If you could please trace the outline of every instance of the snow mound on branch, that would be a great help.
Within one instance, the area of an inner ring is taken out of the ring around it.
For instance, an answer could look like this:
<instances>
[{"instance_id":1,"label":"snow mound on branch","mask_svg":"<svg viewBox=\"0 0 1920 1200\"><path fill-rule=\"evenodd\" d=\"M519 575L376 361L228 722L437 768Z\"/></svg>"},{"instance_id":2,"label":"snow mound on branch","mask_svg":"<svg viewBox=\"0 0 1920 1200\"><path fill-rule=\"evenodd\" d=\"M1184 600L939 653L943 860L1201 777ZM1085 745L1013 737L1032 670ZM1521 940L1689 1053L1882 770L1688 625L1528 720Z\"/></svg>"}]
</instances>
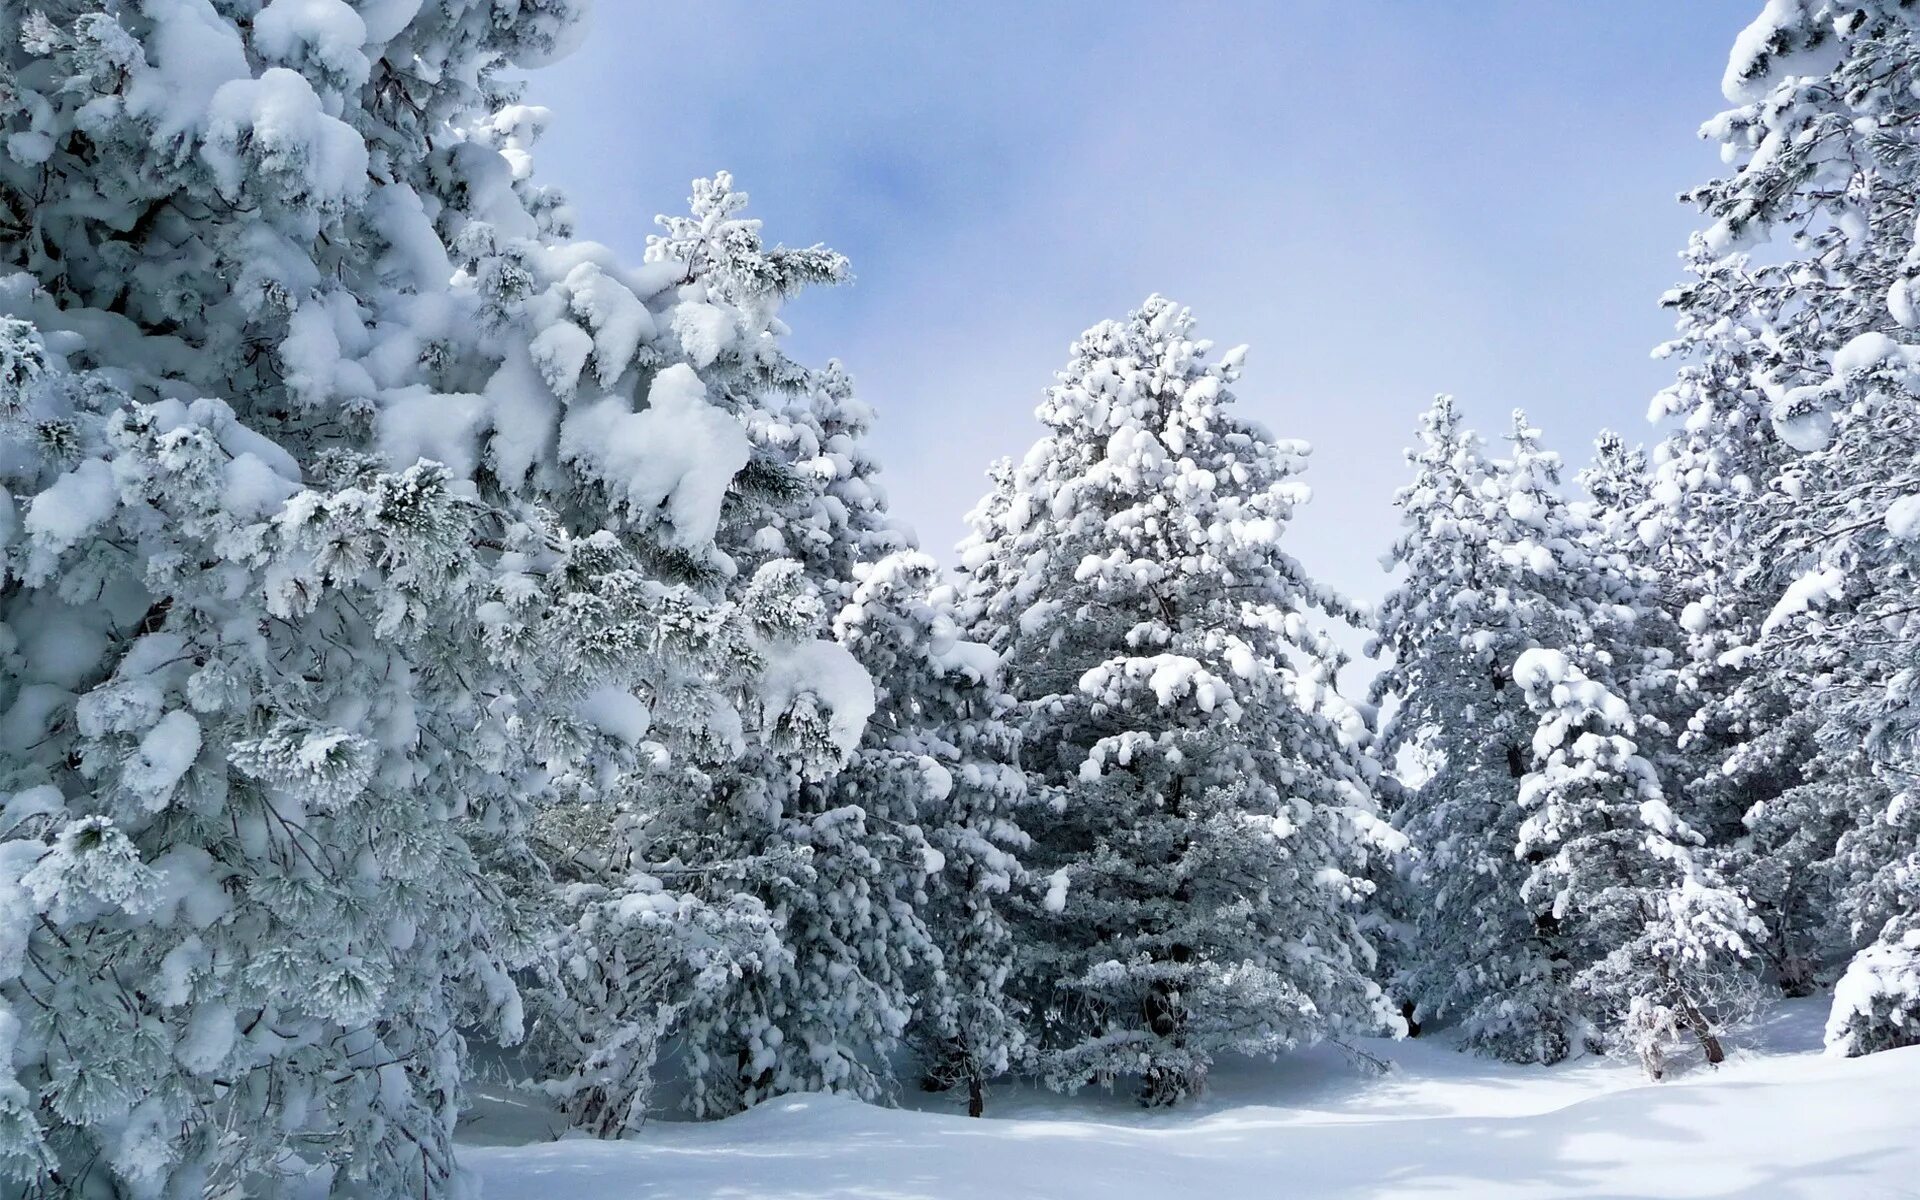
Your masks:
<instances>
[{"instance_id":1,"label":"snow mound on branch","mask_svg":"<svg viewBox=\"0 0 1920 1200\"><path fill-rule=\"evenodd\" d=\"M1889 505L1885 518L1887 529L1893 537L1905 540L1920 536L1920 495L1909 495L1896 500Z\"/></svg>"},{"instance_id":2,"label":"snow mound on branch","mask_svg":"<svg viewBox=\"0 0 1920 1200\"><path fill-rule=\"evenodd\" d=\"M223 195L237 199L250 172L244 160L255 159L259 171L279 180L283 200L304 200L323 206L339 205L364 193L367 183L368 157L365 143L351 127L327 114L311 84L300 73L275 66L256 79L235 80L221 86L210 103L208 138L201 155L217 178Z\"/></svg>"},{"instance_id":3,"label":"snow mound on branch","mask_svg":"<svg viewBox=\"0 0 1920 1200\"><path fill-rule=\"evenodd\" d=\"M635 518L662 516L670 529L667 540L684 548L697 548L711 541L717 530L722 502L732 478L749 460L750 442L738 419L706 401L706 386L691 368L679 363L659 373L649 391L647 408L633 413L621 399L611 397L572 409L561 428L560 454L588 476L602 482Z\"/></svg>"},{"instance_id":4,"label":"snow mound on branch","mask_svg":"<svg viewBox=\"0 0 1920 1200\"><path fill-rule=\"evenodd\" d=\"M103 459L88 459L64 474L30 502L23 524L26 531L49 553L59 553L91 533L112 516L118 505L119 497L111 469Z\"/></svg>"},{"instance_id":5,"label":"snow mound on branch","mask_svg":"<svg viewBox=\"0 0 1920 1200\"><path fill-rule=\"evenodd\" d=\"M651 724L651 712L644 702L625 689L612 686L603 686L587 694L581 701L578 711L582 719L601 732L630 746L636 745L646 734Z\"/></svg>"},{"instance_id":6,"label":"snow mound on branch","mask_svg":"<svg viewBox=\"0 0 1920 1200\"><path fill-rule=\"evenodd\" d=\"M191 714L182 709L169 713L144 736L136 753L123 768L123 778L129 788L154 805L177 785L198 756L202 742L201 726Z\"/></svg>"},{"instance_id":7,"label":"snow mound on branch","mask_svg":"<svg viewBox=\"0 0 1920 1200\"><path fill-rule=\"evenodd\" d=\"M829 711L829 735L844 757L853 754L877 705L872 679L848 650L833 641L815 640L771 652L761 687L761 701L769 714L785 713L800 699L809 695Z\"/></svg>"},{"instance_id":8,"label":"snow mound on branch","mask_svg":"<svg viewBox=\"0 0 1920 1200\"><path fill-rule=\"evenodd\" d=\"M1793 618L1811 610L1815 604L1838 598L1846 582L1846 573L1839 568L1829 567L1807 572L1789 585L1762 625L1763 633L1770 632Z\"/></svg>"},{"instance_id":9,"label":"snow mound on branch","mask_svg":"<svg viewBox=\"0 0 1920 1200\"><path fill-rule=\"evenodd\" d=\"M1059 914L1065 910L1070 883L1069 871L1064 867L1052 873L1048 878L1047 888L1043 903L1046 911Z\"/></svg>"},{"instance_id":10,"label":"snow mound on branch","mask_svg":"<svg viewBox=\"0 0 1920 1200\"><path fill-rule=\"evenodd\" d=\"M1229 720L1239 714L1231 685L1188 655L1162 654L1149 657L1111 660L1087 671L1078 683L1082 692L1119 707L1127 706L1127 683L1144 683L1160 707L1169 707L1178 702L1190 700L1200 711L1207 713L1218 711Z\"/></svg>"},{"instance_id":11,"label":"snow mound on branch","mask_svg":"<svg viewBox=\"0 0 1920 1200\"><path fill-rule=\"evenodd\" d=\"M1761 14L1737 35L1722 82L1722 95L1733 104L1750 104L1763 100L1776 82L1787 75L1815 76L1825 74L1839 62L1845 48L1841 39L1831 36L1832 29L1823 30L1806 0L1768 0Z\"/></svg>"},{"instance_id":12,"label":"snow mound on branch","mask_svg":"<svg viewBox=\"0 0 1920 1200\"><path fill-rule=\"evenodd\" d=\"M371 69L362 48L368 39L368 29L361 16L342 0L271 0L253 20L252 44L268 59L296 68L302 61L309 61L342 78L351 88L364 84Z\"/></svg>"},{"instance_id":13,"label":"snow mound on branch","mask_svg":"<svg viewBox=\"0 0 1920 1200\"><path fill-rule=\"evenodd\" d=\"M155 144L165 144L201 123L216 93L228 82L252 78L244 46L233 26L204 0L147 0L142 13L154 25L148 40L152 69L137 71L125 97L128 112L152 120Z\"/></svg>"}]
</instances>

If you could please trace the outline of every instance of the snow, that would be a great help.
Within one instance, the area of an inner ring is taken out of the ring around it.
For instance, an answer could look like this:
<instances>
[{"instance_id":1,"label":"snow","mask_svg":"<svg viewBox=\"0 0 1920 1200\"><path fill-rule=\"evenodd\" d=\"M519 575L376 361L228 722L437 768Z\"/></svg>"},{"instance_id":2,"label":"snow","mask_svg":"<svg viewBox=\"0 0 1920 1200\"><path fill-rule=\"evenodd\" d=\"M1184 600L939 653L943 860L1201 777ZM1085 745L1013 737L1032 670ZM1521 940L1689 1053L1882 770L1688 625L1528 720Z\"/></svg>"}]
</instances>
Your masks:
<instances>
[{"instance_id":1,"label":"snow","mask_svg":"<svg viewBox=\"0 0 1920 1200\"><path fill-rule=\"evenodd\" d=\"M201 729L197 720L185 710L175 710L164 717L144 736L137 751L123 768L123 778L129 788L147 799L150 804L163 799L179 782L198 756L202 741Z\"/></svg>"},{"instance_id":2,"label":"snow","mask_svg":"<svg viewBox=\"0 0 1920 1200\"><path fill-rule=\"evenodd\" d=\"M142 13L154 26L147 40L154 69L137 72L126 96L127 111L153 121L156 145L170 141L201 121L218 89L231 81L250 79L251 73L244 48L233 26L213 9L208 0L147 0Z\"/></svg>"},{"instance_id":3,"label":"snow","mask_svg":"<svg viewBox=\"0 0 1920 1200\"><path fill-rule=\"evenodd\" d=\"M57 553L85 537L113 515L119 500L111 469L103 459L88 459L62 475L49 487L34 498L28 507L24 522L25 530L49 551Z\"/></svg>"},{"instance_id":4,"label":"snow","mask_svg":"<svg viewBox=\"0 0 1920 1200\"><path fill-rule=\"evenodd\" d=\"M1832 440L1834 429L1833 414L1821 406L1827 395L1822 387L1807 386L1790 390L1775 402L1772 420L1775 431L1782 441L1802 453L1815 453L1825 448Z\"/></svg>"},{"instance_id":5,"label":"snow","mask_svg":"<svg viewBox=\"0 0 1920 1200\"><path fill-rule=\"evenodd\" d=\"M369 36L364 20L342 0L272 0L254 17L252 39L255 46L266 58L292 66L309 57L354 88L364 84L371 68L361 48Z\"/></svg>"},{"instance_id":6,"label":"snow","mask_svg":"<svg viewBox=\"0 0 1920 1200\"><path fill-rule=\"evenodd\" d=\"M1838 598L1846 581L1846 574L1838 568L1825 567L1802 574L1790 584L1763 623L1762 632L1770 632L1782 624L1809 610L1817 603Z\"/></svg>"},{"instance_id":7,"label":"snow","mask_svg":"<svg viewBox=\"0 0 1920 1200\"><path fill-rule=\"evenodd\" d=\"M1885 334L1870 332L1856 336L1832 355L1831 365L1834 376L1840 378L1855 374L1870 372L1895 359L1904 361L1905 356L1899 344Z\"/></svg>"},{"instance_id":8,"label":"snow","mask_svg":"<svg viewBox=\"0 0 1920 1200\"><path fill-rule=\"evenodd\" d=\"M651 713L646 704L627 690L611 686L603 686L594 690L582 699L578 710L582 719L603 733L630 746L636 745L646 734L651 724Z\"/></svg>"},{"instance_id":9,"label":"snow","mask_svg":"<svg viewBox=\"0 0 1920 1200\"><path fill-rule=\"evenodd\" d=\"M1834 1000L1826 1031L1828 1047L1843 1053L1854 1049L1849 1027L1855 1017L1867 1017L1873 1013L1877 1003L1892 1002L1889 1006L1895 1013L1913 1010L1917 991L1914 963L1920 959L1920 929L1913 929L1900 936L1897 944L1874 944L1856 955L1835 987Z\"/></svg>"},{"instance_id":10,"label":"snow","mask_svg":"<svg viewBox=\"0 0 1920 1200\"><path fill-rule=\"evenodd\" d=\"M832 641L814 640L794 646L782 646L771 651L761 685L761 702L770 717L785 713L803 696L810 696L827 708L829 736L844 757L853 753L877 704L871 677L846 648Z\"/></svg>"},{"instance_id":11,"label":"snow","mask_svg":"<svg viewBox=\"0 0 1920 1200\"><path fill-rule=\"evenodd\" d=\"M469 394L444 394L432 392L423 384L390 391L383 399L377 422L378 441L392 468L402 470L422 459L443 464L457 477L471 477L478 464L478 441L489 417L486 398Z\"/></svg>"},{"instance_id":12,"label":"snow","mask_svg":"<svg viewBox=\"0 0 1920 1200\"><path fill-rule=\"evenodd\" d=\"M565 320L554 323L541 331L530 343L529 350L532 359L548 386L558 396L569 397L573 394L588 358L594 352L594 340L585 330Z\"/></svg>"},{"instance_id":13,"label":"snow","mask_svg":"<svg viewBox=\"0 0 1920 1200\"><path fill-rule=\"evenodd\" d=\"M687 301L674 306L670 316L670 325L689 358L697 368L705 369L730 347L735 328L732 318L719 307L703 302Z\"/></svg>"},{"instance_id":14,"label":"snow","mask_svg":"<svg viewBox=\"0 0 1920 1200\"><path fill-rule=\"evenodd\" d=\"M175 1058L189 1071L198 1075L210 1074L224 1063L235 1041L236 1028L233 1011L222 1004L203 1004L195 1007L184 1038L175 1046Z\"/></svg>"},{"instance_id":15,"label":"snow","mask_svg":"<svg viewBox=\"0 0 1920 1200\"><path fill-rule=\"evenodd\" d=\"M554 1119L524 1102L490 1102L463 1134L471 1142L533 1141L537 1144L464 1146L462 1161L480 1177L487 1200L755 1197L761 1200L823 1200L834 1197L1012 1200L1021 1197L1077 1198L1286 1196L1293 1200L1398 1196L1490 1200L1552 1197L1767 1197L1771 1200L1835 1200L1908 1194L1920 1164L1911 1115L1920 1104L1920 1047L1843 1061L1817 1052L1825 1000L1784 1005L1755 1046L1739 1050L1718 1070L1699 1068L1654 1085L1627 1063L1589 1058L1546 1069L1511 1066L1460 1053L1441 1037L1361 1046L1394 1064L1385 1077L1363 1075L1329 1049L1298 1053L1274 1063L1221 1064L1208 1097L1188 1109L1145 1111L1118 1094L1069 1100L1021 1087L993 1087L985 1121L954 1116L951 1099L907 1096L943 1112L887 1110L821 1094L787 1097L718 1123L653 1122L633 1141L548 1140Z\"/></svg>"},{"instance_id":16,"label":"snow","mask_svg":"<svg viewBox=\"0 0 1920 1200\"><path fill-rule=\"evenodd\" d=\"M364 23L366 40L370 44L386 43L399 34L420 10L423 0L358 0L358 14Z\"/></svg>"},{"instance_id":17,"label":"snow","mask_svg":"<svg viewBox=\"0 0 1920 1200\"><path fill-rule=\"evenodd\" d=\"M1889 533L1895 538L1906 540L1920 536L1920 495L1908 495L1900 498L1891 503L1886 511L1885 522Z\"/></svg>"},{"instance_id":18,"label":"snow","mask_svg":"<svg viewBox=\"0 0 1920 1200\"><path fill-rule=\"evenodd\" d=\"M485 386L484 398L493 428L488 452L496 477L518 484L550 456L554 442L553 402L542 383L542 377L528 350L515 347Z\"/></svg>"},{"instance_id":19,"label":"snow","mask_svg":"<svg viewBox=\"0 0 1920 1200\"><path fill-rule=\"evenodd\" d=\"M283 503L300 490L296 483L277 472L269 462L253 452L242 452L227 462L223 469L222 503L241 522L262 520L278 511Z\"/></svg>"},{"instance_id":20,"label":"snow","mask_svg":"<svg viewBox=\"0 0 1920 1200\"><path fill-rule=\"evenodd\" d=\"M1737 35L1722 82L1722 94L1732 103L1750 103L1762 99L1782 74L1819 75L1830 69L1840 54L1839 39L1827 37L1810 48L1791 36L1796 27L1805 27L1810 6L1803 0L1768 0L1763 12Z\"/></svg>"},{"instance_id":21,"label":"snow","mask_svg":"<svg viewBox=\"0 0 1920 1200\"><path fill-rule=\"evenodd\" d=\"M282 176L287 198L303 197L322 205L337 205L361 195L366 190L368 159L365 143L352 128L326 112L307 78L287 68L273 67L256 79L235 80L222 85L209 104L209 134L201 153L229 198L239 198L244 180L252 174L242 159L256 159L260 173Z\"/></svg>"},{"instance_id":22,"label":"snow","mask_svg":"<svg viewBox=\"0 0 1920 1200\"><path fill-rule=\"evenodd\" d=\"M1144 681L1161 708L1189 698L1201 712L1212 713L1219 706L1228 717L1235 715L1234 695L1231 686L1188 655L1162 654L1149 657L1117 659L1092 668L1083 675L1078 685L1081 692L1117 706L1126 705L1122 681Z\"/></svg>"},{"instance_id":23,"label":"snow","mask_svg":"<svg viewBox=\"0 0 1920 1200\"><path fill-rule=\"evenodd\" d=\"M734 417L706 401L705 383L682 363L660 372L651 385L647 408L635 414L622 399L611 397L573 408L561 429L561 455L601 482L636 516L663 514L671 528L669 541L692 550L712 541L718 526L721 506L732 478L748 461L751 449L745 430Z\"/></svg>"},{"instance_id":24,"label":"snow","mask_svg":"<svg viewBox=\"0 0 1920 1200\"><path fill-rule=\"evenodd\" d=\"M1528 688L1543 688L1567 680L1575 670L1562 652L1547 648L1534 648L1523 652L1515 662L1512 673L1515 681Z\"/></svg>"},{"instance_id":25,"label":"snow","mask_svg":"<svg viewBox=\"0 0 1920 1200\"><path fill-rule=\"evenodd\" d=\"M567 7L578 16L569 23L561 25L555 30L551 46L529 46L516 53L513 60L516 66L525 69L535 69L552 65L570 54L581 45L591 29L592 0L571 0Z\"/></svg>"},{"instance_id":26,"label":"snow","mask_svg":"<svg viewBox=\"0 0 1920 1200\"><path fill-rule=\"evenodd\" d=\"M1711 614L1708 606L1697 600L1685 604L1679 619L1682 629L1691 634L1699 634L1707 629L1711 621Z\"/></svg>"},{"instance_id":27,"label":"snow","mask_svg":"<svg viewBox=\"0 0 1920 1200\"><path fill-rule=\"evenodd\" d=\"M574 313L586 321L593 330L593 346L600 382L608 387L619 377L641 343L657 337L657 328L652 314L630 288L606 273L597 263L585 262L573 267L566 277L565 285L571 294L570 305Z\"/></svg>"}]
</instances>

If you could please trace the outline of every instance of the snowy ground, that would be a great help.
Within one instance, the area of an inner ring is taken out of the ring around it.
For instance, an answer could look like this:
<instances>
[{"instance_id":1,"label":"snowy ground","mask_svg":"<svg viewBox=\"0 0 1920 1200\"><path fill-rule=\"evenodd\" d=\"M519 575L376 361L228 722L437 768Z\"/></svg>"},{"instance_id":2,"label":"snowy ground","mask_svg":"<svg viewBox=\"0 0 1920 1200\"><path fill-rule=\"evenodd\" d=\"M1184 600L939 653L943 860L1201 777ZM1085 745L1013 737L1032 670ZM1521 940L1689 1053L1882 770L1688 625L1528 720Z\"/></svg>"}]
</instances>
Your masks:
<instances>
[{"instance_id":1,"label":"snowy ground","mask_svg":"<svg viewBox=\"0 0 1920 1200\"><path fill-rule=\"evenodd\" d=\"M1817 1049L1823 1003L1789 1005L1724 1066L1652 1084L1624 1065L1592 1059L1544 1071L1512 1068L1463 1055L1432 1039L1367 1046L1395 1063L1386 1077L1359 1077L1331 1052L1222 1069L1206 1102L1177 1112L1143 1112L1117 1097L1064 1098L1004 1087L990 1097L994 1118L976 1122L947 1112L888 1110L821 1095L789 1098L719 1123L657 1122L638 1140L616 1143L572 1139L520 1145L467 1145L462 1158L484 1180L484 1200L638 1200L642 1198L988 1198L1361 1197L1460 1198L1623 1197L1920 1198L1920 1047L1852 1061L1826 1058ZM542 1127L541 1115L496 1101L484 1106L467 1135L474 1144L523 1138Z\"/></svg>"}]
</instances>

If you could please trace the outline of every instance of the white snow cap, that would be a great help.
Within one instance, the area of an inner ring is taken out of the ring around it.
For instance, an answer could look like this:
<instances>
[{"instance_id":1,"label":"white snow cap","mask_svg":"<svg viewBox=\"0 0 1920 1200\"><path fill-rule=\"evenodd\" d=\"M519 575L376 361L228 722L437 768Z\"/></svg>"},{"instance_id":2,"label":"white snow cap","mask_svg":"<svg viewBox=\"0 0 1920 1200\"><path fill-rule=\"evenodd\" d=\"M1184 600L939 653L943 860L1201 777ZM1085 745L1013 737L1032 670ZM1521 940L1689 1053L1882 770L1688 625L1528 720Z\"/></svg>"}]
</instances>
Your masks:
<instances>
[{"instance_id":1,"label":"white snow cap","mask_svg":"<svg viewBox=\"0 0 1920 1200\"><path fill-rule=\"evenodd\" d=\"M872 679L849 651L834 641L814 640L770 651L768 666L762 681L761 700L768 714L786 713L801 696L809 694L828 709L830 737L843 756L850 756L857 747L876 705Z\"/></svg>"},{"instance_id":2,"label":"white snow cap","mask_svg":"<svg viewBox=\"0 0 1920 1200\"><path fill-rule=\"evenodd\" d=\"M1049 875L1047 890L1043 903L1046 910L1055 913L1064 912L1070 881L1069 873L1066 868L1062 868Z\"/></svg>"},{"instance_id":3,"label":"white snow cap","mask_svg":"<svg viewBox=\"0 0 1920 1200\"><path fill-rule=\"evenodd\" d=\"M647 407L636 414L619 398L608 398L571 410L561 431L561 454L585 473L603 483L636 516L664 515L670 542L691 550L711 541L718 527L722 503L732 477L747 464L751 448L745 430L733 416L706 401L706 385L689 366L677 364L660 372L650 387Z\"/></svg>"}]
</instances>

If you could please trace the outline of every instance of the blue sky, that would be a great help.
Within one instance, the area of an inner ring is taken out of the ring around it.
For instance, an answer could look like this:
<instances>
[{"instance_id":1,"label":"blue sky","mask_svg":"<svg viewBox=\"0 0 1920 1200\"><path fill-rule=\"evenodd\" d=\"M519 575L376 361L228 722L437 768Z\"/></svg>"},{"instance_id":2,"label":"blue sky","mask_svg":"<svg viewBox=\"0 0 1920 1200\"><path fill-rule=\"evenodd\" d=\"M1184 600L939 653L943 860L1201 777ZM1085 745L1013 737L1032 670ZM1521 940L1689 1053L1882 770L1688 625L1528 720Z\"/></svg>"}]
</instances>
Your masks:
<instances>
[{"instance_id":1,"label":"blue sky","mask_svg":"<svg viewBox=\"0 0 1920 1200\"><path fill-rule=\"evenodd\" d=\"M731 169L775 241L830 244L854 259L856 283L796 300L786 312L802 359L843 358L881 418L876 438L894 508L946 559L994 457L1021 454L1039 433L1030 412L1078 331L1159 291L1193 308L1207 337L1252 347L1240 401L1279 435L1312 441L1314 501L1289 535L1292 552L1356 599L1375 600L1387 580L1377 561L1396 529L1391 501L1417 414L1437 390L1455 392L1475 425L1496 437L1522 405L1575 467L1604 426L1647 439L1646 404L1670 372L1648 353L1671 329L1657 297L1679 277L1677 255L1696 219L1674 196L1719 168L1696 128L1724 106L1717 87L1734 34L1758 13L1759 0L1610 0L1606 3L964 3L599 0L591 34L573 57L532 77L528 98L556 114L539 154L543 179L570 192L584 234L638 257L656 211L680 209L691 177Z\"/></svg>"}]
</instances>

